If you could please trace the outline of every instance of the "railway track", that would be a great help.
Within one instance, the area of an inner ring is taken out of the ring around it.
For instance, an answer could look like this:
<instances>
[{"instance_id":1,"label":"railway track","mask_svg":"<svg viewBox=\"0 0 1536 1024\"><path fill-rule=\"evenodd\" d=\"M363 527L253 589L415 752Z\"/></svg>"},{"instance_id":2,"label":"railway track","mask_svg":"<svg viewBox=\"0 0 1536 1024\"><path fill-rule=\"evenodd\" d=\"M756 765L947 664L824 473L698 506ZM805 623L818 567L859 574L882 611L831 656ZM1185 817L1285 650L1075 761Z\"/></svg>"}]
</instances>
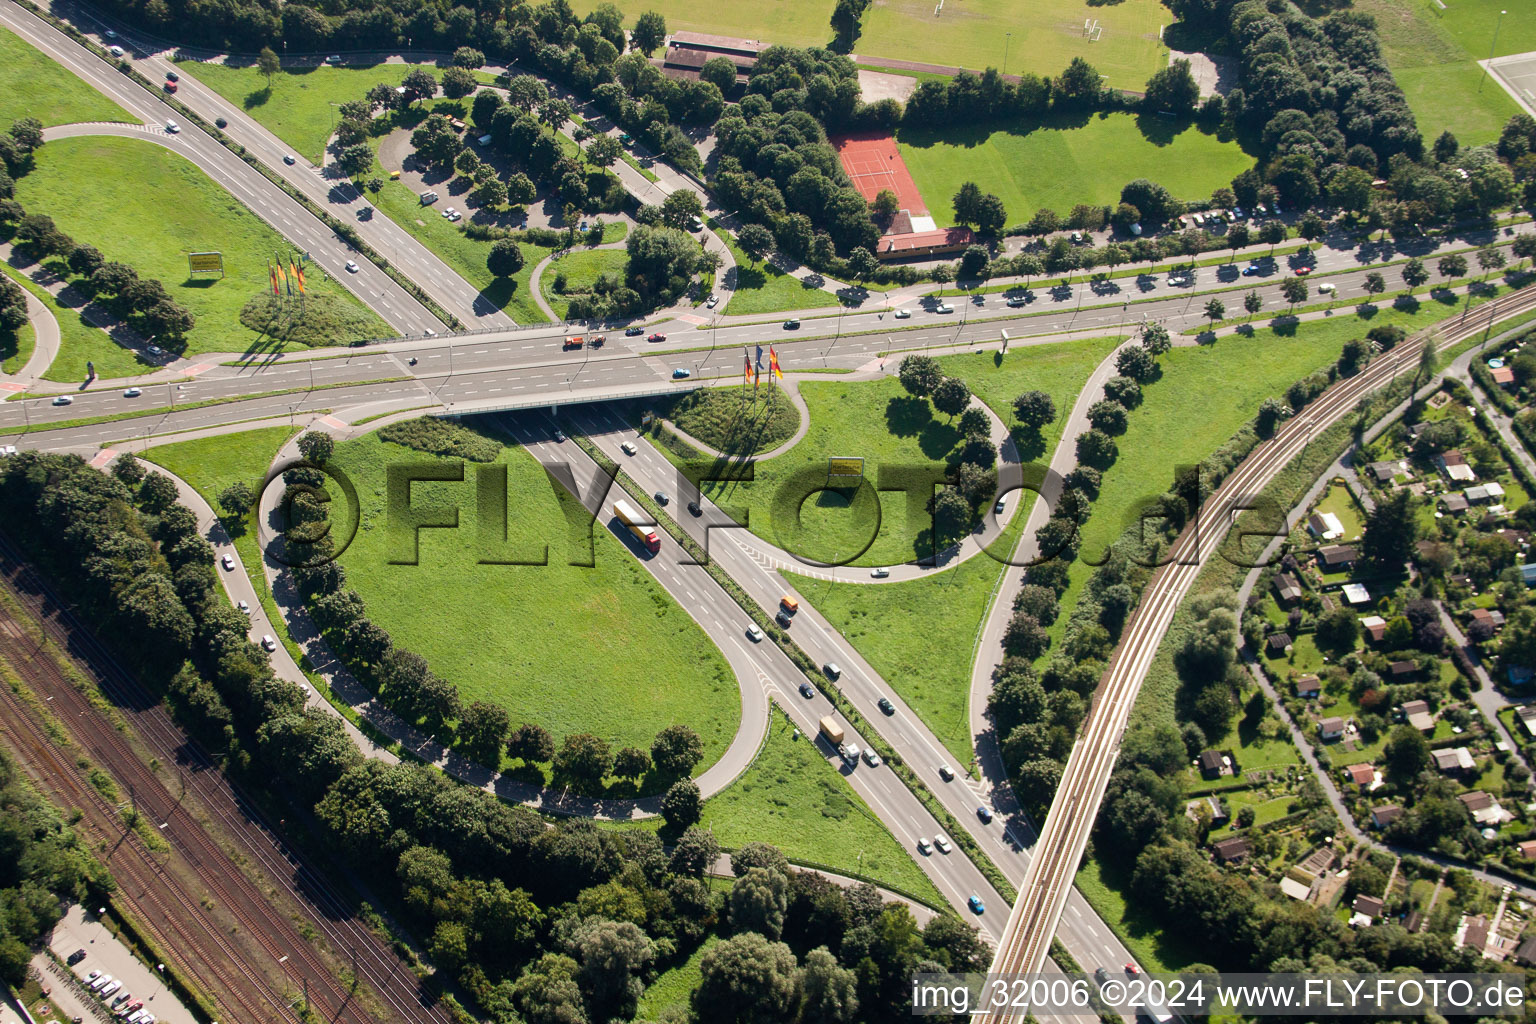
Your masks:
<instances>
[{"instance_id":1,"label":"railway track","mask_svg":"<svg viewBox=\"0 0 1536 1024\"><path fill-rule=\"evenodd\" d=\"M185 785L229 839L235 856L257 865L273 886L307 912L308 922L338 956L353 955L358 979L371 987L389 1020L451 1024L452 1017L389 947L356 918L355 906L277 834L254 803L222 773L211 757L176 726L167 713L80 622L6 537L0 535L0 580L38 621L47 636L74 657L80 668L125 714L151 754L164 765L177 765ZM295 921L284 915L137 755L126 741L48 659L33 659L42 691L92 758L133 789L140 813L163 825L161 835L193 865L210 891L282 970L295 991L306 991L311 1008L326 1020L370 1024L376 1019L318 955ZM291 1011L277 1013L270 1008L254 1019L292 1020ZM10 618L0 609L0 623Z\"/></svg>"},{"instance_id":2,"label":"railway track","mask_svg":"<svg viewBox=\"0 0 1536 1024\"><path fill-rule=\"evenodd\" d=\"M1535 287L1508 294L1419 333L1371 362L1362 373L1335 384L1250 455L1222 483L1169 549L1167 564L1158 570L1133 616L1103 678L1083 731L1064 772L991 970L1007 974L1040 971L1105 791L1131 708L1173 615L1203 566L1227 536L1226 527L1201 528L1201 524L1226 524L1236 501L1259 493L1321 430L1350 415L1362 398L1415 367L1423 347L1438 336L1437 351L1442 351L1492 328L1498 321L1536 307ZM1008 1008L977 1019L1006 1024L1022 1019L1025 1008Z\"/></svg>"}]
</instances>

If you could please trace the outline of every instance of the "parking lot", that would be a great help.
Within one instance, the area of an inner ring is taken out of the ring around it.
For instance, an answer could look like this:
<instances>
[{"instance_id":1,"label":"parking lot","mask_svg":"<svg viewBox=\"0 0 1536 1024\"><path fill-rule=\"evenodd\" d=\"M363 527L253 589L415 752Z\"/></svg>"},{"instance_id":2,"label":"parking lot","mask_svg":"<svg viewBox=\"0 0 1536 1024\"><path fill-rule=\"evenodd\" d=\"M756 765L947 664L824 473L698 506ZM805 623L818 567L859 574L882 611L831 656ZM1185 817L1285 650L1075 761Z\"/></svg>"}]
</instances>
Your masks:
<instances>
[{"instance_id":1,"label":"parking lot","mask_svg":"<svg viewBox=\"0 0 1536 1024\"><path fill-rule=\"evenodd\" d=\"M86 957L73 967L74 976L83 979L95 969L124 982L113 998L125 990L132 993L132 999L120 1005L142 1000L159 1024L196 1024L195 1018L167 988L152 966L143 964L101 924L93 916L88 917L78 905L72 906L53 931L50 948L63 961L78 949L86 950ZM57 1019L64 1022L78 1016L89 1022L115 1020L99 999L84 997L63 983L50 971L42 970L43 984L50 989L58 1010Z\"/></svg>"}]
</instances>

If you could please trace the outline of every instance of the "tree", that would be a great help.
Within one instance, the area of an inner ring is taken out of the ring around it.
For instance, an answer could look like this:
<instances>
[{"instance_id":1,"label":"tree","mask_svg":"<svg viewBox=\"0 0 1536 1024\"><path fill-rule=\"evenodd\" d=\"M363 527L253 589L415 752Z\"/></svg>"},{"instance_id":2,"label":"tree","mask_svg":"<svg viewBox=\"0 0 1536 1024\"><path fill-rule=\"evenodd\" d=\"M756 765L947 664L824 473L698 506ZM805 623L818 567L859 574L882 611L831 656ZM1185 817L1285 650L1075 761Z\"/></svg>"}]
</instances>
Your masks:
<instances>
[{"instance_id":1,"label":"tree","mask_svg":"<svg viewBox=\"0 0 1536 1024\"><path fill-rule=\"evenodd\" d=\"M1297 277L1288 277L1281 282L1281 293L1293 309L1297 303L1305 301L1309 294L1309 288L1306 281Z\"/></svg>"},{"instance_id":2,"label":"tree","mask_svg":"<svg viewBox=\"0 0 1536 1024\"><path fill-rule=\"evenodd\" d=\"M983 194L978 185L973 182L964 182L952 198L955 222L966 225L975 224Z\"/></svg>"},{"instance_id":3,"label":"tree","mask_svg":"<svg viewBox=\"0 0 1536 1024\"><path fill-rule=\"evenodd\" d=\"M1123 406L1128 410L1137 407L1142 401L1142 392L1140 384L1132 378L1120 376L1109 378L1104 385L1104 391L1106 398Z\"/></svg>"},{"instance_id":4,"label":"tree","mask_svg":"<svg viewBox=\"0 0 1536 1024\"><path fill-rule=\"evenodd\" d=\"M945 378L936 359L924 355L910 355L905 357L900 365L898 374L901 384L908 393L920 398L930 396Z\"/></svg>"},{"instance_id":5,"label":"tree","mask_svg":"<svg viewBox=\"0 0 1536 1024\"><path fill-rule=\"evenodd\" d=\"M702 204L698 194L691 189L683 188L670 193L661 203L661 219L663 224L678 229L686 229L695 218L702 218L703 212Z\"/></svg>"},{"instance_id":6,"label":"tree","mask_svg":"<svg viewBox=\"0 0 1536 1024\"><path fill-rule=\"evenodd\" d=\"M1170 332L1160 323L1150 322L1143 325L1142 329L1141 340L1142 347L1153 356L1161 356L1170 350L1172 346Z\"/></svg>"},{"instance_id":7,"label":"tree","mask_svg":"<svg viewBox=\"0 0 1536 1024\"><path fill-rule=\"evenodd\" d=\"M1100 430L1090 429L1077 436L1075 446L1079 459L1088 465L1103 468L1109 465L1117 457L1118 447L1112 438Z\"/></svg>"},{"instance_id":8,"label":"tree","mask_svg":"<svg viewBox=\"0 0 1536 1024\"><path fill-rule=\"evenodd\" d=\"M751 867L736 878L729 895L727 909L730 925L737 931L754 931L776 940L782 933L788 902L788 881L786 875L776 870L760 867Z\"/></svg>"},{"instance_id":9,"label":"tree","mask_svg":"<svg viewBox=\"0 0 1536 1024\"><path fill-rule=\"evenodd\" d=\"M838 0L830 19L830 24L837 36L837 46L842 50L851 49L859 34L860 22L863 14L870 4L872 0Z\"/></svg>"},{"instance_id":10,"label":"tree","mask_svg":"<svg viewBox=\"0 0 1536 1024\"><path fill-rule=\"evenodd\" d=\"M603 781L613 768L613 758L606 740L590 734L573 734L566 737L562 745L553 758L552 767L554 777L579 792L594 793L600 791Z\"/></svg>"},{"instance_id":11,"label":"tree","mask_svg":"<svg viewBox=\"0 0 1536 1024\"><path fill-rule=\"evenodd\" d=\"M1410 493L1406 490L1396 490L1377 503L1376 507L1367 512L1364 532L1361 543L1361 554L1364 559L1385 572L1397 572L1410 557L1415 536L1415 525Z\"/></svg>"},{"instance_id":12,"label":"tree","mask_svg":"<svg viewBox=\"0 0 1536 1024\"><path fill-rule=\"evenodd\" d=\"M1007 210L1001 198L991 193L983 195L975 211L975 226L982 235L995 236L1001 232L1007 221Z\"/></svg>"},{"instance_id":13,"label":"tree","mask_svg":"<svg viewBox=\"0 0 1536 1024\"><path fill-rule=\"evenodd\" d=\"M524 256L518 243L512 239L499 239L493 244L487 257L487 267L494 276L503 278L515 275L524 266Z\"/></svg>"},{"instance_id":14,"label":"tree","mask_svg":"<svg viewBox=\"0 0 1536 1024\"><path fill-rule=\"evenodd\" d=\"M869 249L863 246L857 246L850 251L848 258L848 263L855 279L866 280L872 277L879 269L878 259Z\"/></svg>"},{"instance_id":15,"label":"tree","mask_svg":"<svg viewBox=\"0 0 1536 1024\"><path fill-rule=\"evenodd\" d=\"M1458 254L1453 254L1441 258L1438 262L1437 267L1439 274L1444 278L1458 278L1466 275L1468 268L1468 263L1464 255Z\"/></svg>"},{"instance_id":16,"label":"tree","mask_svg":"<svg viewBox=\"0 0 1536 1024\"><path fill-rule=\"evenodd\" d=\"M646 11L639 16L631 33L630 44L632 48L643 53L649 58L664 42L667 34L666 24L662 14L652 11Z\"/></svg>"},{"instance_id":17,"label":"tree","mask_svg":"<svg viewBox=\"0 0 1536 1024\"><path fill-rule=\"evenodd\" d=\"M1422 260L1416 257L1407 261L1404 265L1401 272L1403 281L1411 289L1415 289L1427 282L1430 275ZM1535 241L1536 236L1531 236Z\"/></svg>"},{"instance_id":18,"label":"tree","mask_svg":"<svg viewBox=\"0 0 1536 1024\"><path fill-rule=\"evenodd\" d=\"M1513 254L1517 259L1531 261L1536 260L1536 235L1530 234L1522 234L1517 236L1511 246Z\"/></svg>"},{"instance_id":19,"label":"tree","mask_svg":"<svg viewBox=\"0 0 1536 1024\"><path fill-rule=\"evenodd\" d=\"M743 845L731 858L733 875L739 879L751 868L756 867L777 871L787 878L791 875L790 865L785 855L777 847L762 841L752 841Z\"/></svg>"},{"instance_id":20,"label":"tree","mask_svg":"<svg viewBox=\"0 0 1536 1024\"><path fill-rule=\"evenodd\" d=\"M670 828L680 831L697 824L701 814L701 799L699 787L692 779L684 778L671 785L661 799L660 811L664 820Z\"/></svg>"},{"instance_id":21,"label":"tree","mask_svg":"<svg viewBox=\"0 0 1536 1024\"><path fill-rule=\"evenodd\" d=\"M970 505L964 497L954 489L945 488L930 499L929 510L933 519L936 542L942 547L956 542L968 532L973 512Z\"/></svg>"},{"instance_id":22,"label":"tree","mask_svg":"<svg viewBox=\"0 0 1536 1024\"><path fill-rule=\"evenodd\" d=\"M613 774L618 778L640 779L650 771L652 764L649 753L642 749L634 747L627 747L619 750L615 757Z\"/></svg>"},{"instance_id":23,"label":"tree","mask_svg":"<svg viewBox=\"0 0 1536 1024\"><path fill-rule=\"evenodd\" d=\"M694 825L686 828L675 844L669 862L669 868L676 874L700 878L713 867L720 854L720 847L711 830Z\"/></svg>"},{"instance_id":24,"label":"tree","mask_svg":"<svg viewBox=\"0 0 1536 1024\"><path fill-rule=\"evenodd\" d=\"M736 86L737 72L735 64L728 58L721 56L715 56L706 60L699 72L700 80L714 85L723 95L729 92Z\"/></svg>"},{"instance_id":25,"label":"tree","mask_svg":"<svg viewBox=\"0 0 1536 1024\"><path fill-rule=\"evenodd\" d=\"M1127 426L1127 415L1125 407L1116 402L1106 400L1102 400L1093 404L1088 411L1087 416L1093 427L1112 435L1123 433Z\"/></svg>"},{"instance_id":26,"label":"tree","mask_svg":"<svg viewBox=\"0 0 1536 1024\"><path fill-rule=\"evenodd\" d=\"M353 145L343 147L336 155L336 163L343 173L350 177L356 177L365 173L373 166L374 159L372 150L366 142L360 142Z\"/></svg>"},{"instance_id":27,"label":"tree","mask_svg":"<svg viewBox=\"0 0 1536 1024\"><path fill-rule=\"evenodd\" d=\"M964 438L987 438L990 434L990 422L985 412L976 407L968 407L961 413L958 428Z\"/></svg>"},{"instance_id":28,"label":"tree","mask_svg":"<svg viewBox=\"0 0 1536 1024\"><path fill-rule=\"evenodd\" d=\"M1366 275L1363 284L1365 291L1369 294L1380 294L1386 290L1386 284L1384 276L1378 272L1371 272Z\"/></svg>"},{"instance_id":29,"label":"tree","mask_svg":"<svg viewBox=\"0 0 1536 1024\"><path fill-rule=\"evenodd\" d=\"M328 434L321 431L309 431L298 438L297 445L304 460L314 466L322 466L330 460L334 453L334 439Z\"/></svg>"},{"instance_id":30,"label":"tree","mask_svg":"<svg viewBox=\"0 0 1536 1024\"><path fill-rule=\"evenodd\" d=\"M1013 406L1014 415L1019 422L1030 429L1039 430L1056 419L1057 413L1053 400L1049 394L1040 390L1025 391L1014 399Z\"/></svg>"},{"instance_id":31,"label":"tree","mask_svg":"<svg viewBox=\"0 0 1536 1024\"><path fill-rule=\"evenodd\" d=\"M1256 290L1251 290L1244 296L1244 308L1251 318L1260 311L1263 305L1263 300Z\"/></svg>"},{"instance_id":32,"label":"tree","mask_svg":"<svg viewBox=\"0 0 1536 1024\"><path fill-rule=\"evenodd\" d=\"M1411 725L1403 724L1393 729L1383 749L1383 753L1386 781L1401 789L1409 790L1416 782L1419 775L1430 766L1431 752L1427 741L1420 731Z\"/></svg>"},{"instance_id":33,"label":"tree","mask_svg":"<svg viewBox=\"0 0 1536 1024\"><path fill-rule=\"evenodd\" d=\"M509 756L523 760L525 763L548 762L553 758L555 751L554 742L548 731L541 726L530 723L524 723L509 736L507 747Z\"/></svg>"},{"instance_id":34,"label":"tree","mask_svg":"<svg viewBox=\"0 0 1536 1024\"><path fill-rule=\"evenodd\" d=\"M1286 239L1287 233L1284 224L1276 220L1269 220L1260 226L1259 233L1260 242L1271 245L1271 256L1273 255L1274 247Z\"/></svg>"},{"instance_id":35,"label":"tree","mask_svg":"<svg viewBox=\"0 0 1536 1024\"><path fill-rule=\"evenodd\" d=\"M1140 381L1146 381L1156 372L1157 364L1151 353L1144 347L1128 346L1120 349L1116 356L1116 367L1119 374Z\"/></svg>"},{"instance_id":36,"label":"tree","mask_svg":"<svg viewBox=\"0 0 1536 1024\"><path fill-rule=\"evenodd\" d=\"M859 1006L857 995L857 978L852 970L842 967L824 945L807 953L799 975L799 1002L798 1019L803 1022L817 1022L821 1024L854 1024ZM941 916L933 921L947 920ZM985 964L975 969L984 969Z\"/></svg>"},{"instance_id":37,"label":"tree","mask_svg":"<svg viewBox=\"0 0 1536 1024\"><path fill-rule=\"evenodd\" d=\"M1316 638L1319 645L1325 648L1336 651L1346 651L1352 648L1359 635L1359 621L1354 612L1346 607L1339 607L1319 617L1316 624Z\"/></svg>"},{"instance_id":38,"label":"tree","mask_svg":"<svg viewBox=\"0 0 1536 1024\"><path fill-rule=\"evenodd\" d=\"M1224 318L1226 311L1225 305L1223 301L1216 298L1212 298L1205 303L1204 311L1204 315L1214 323Z\"/></svg>"},{"instance_id":39,"label":"tree","mask_svg":"<svg viewBox=\"0 0 1536 1024\"><path fill-rule=\"evenodd\" d=\"M468 197L478 206L484 209L497 209L507 201L507 186L493 173L483 175ZM502 239L498 241L509 241Z\"/></svg>"},{"instance_id":40,"label":"tree","mask_svg":"<svg viewBox=\"0 0 1536 1024\"><path fill-rule=\"evenodd\" d=\"M1004 650L1008 654L1032 660L1043 654L1049 643L1048 634L1035 617L1022 610L1014 613L1005 630L1003 641Z\"/></svg>"},{"instance_id":41,"label":"tree","mask_svg":"<svg viewBox=\"0 0 1536 1024\"><path fill-rule=\"evenodd\" d=\"M571 957L547 952L525 970L512 987L512 999L526 1024L586 1024L587 1019L584 1009L581 989L576 980L579 966Z\"/></svg>"},{"instance_id":42,"label":"tree","mask_svg":"<svg viewBox=\"0 0 1536 1024\"><path fill-rule=\"evenodd\" d=\"M1179 116L1186 116L1192 112L1199 101L1199 88L1192 75L1190 61L1186 59L1179 59L1158 71L1147 81L1144 101L1146 109L1154 113L1167 111Z\"/></svg>"},{"instance_id":43,"label":"tree","mask_svg":"<svg viewBox=\"0 0 1536 1024\"><path fill-rule=\"evenodd\" d=\"M700 982L692 997L693 1007L699 1019L724 1024L769 1024L789 1020L794 1006L796 964L793 952L783 942L774 942L755 932L745 932L720 941L706 952L700 962Z\"/></svg>"},{"instance_id":44,"label":"tree","mask_svg":"<svg viewBox=\"0 0 1536 1024\"><path fill-rule=\"evenodd\" d=\"M965 410L970 401L970 393L964 382L957 378L947 376L942 378L933 391L931 398L935 408L948 416L952 419Z\"/></svg>"},{"instance_id":45,"label":"tree","mask_svg":"<svg viewBox=\"0 0 1536 1024\"><path fill-rule=\"evenodd\" d=\"M1507 263L1503 252L1491 246L1485 246L1477 251L1476 257L1480 268L1484 271L1484 280L1486 280L1489 272L1503 267Z\"/></svg>"},{"instance_id":46,"label":"tree","mask_svg":"<svg viewBox=\"0 0 1536 1024\"><path fill-rule=\"evenodd\" d=\"M442 78L442 87L444 95L451 99L460 99L474 93L478 87L478 82L472 72L462 67L451 67L444 71Z\"/></svg>"},{"instance_id":47,"label":"tree","mask_svg":"<svg viewBox=\"0 0 1536 1024\"><path fill-rule=\"evenodd\" d=\"M899 199L895 192L889 189L881 189L877 194L871 205L873 212L882 217L893 216L899 209Z\"/></svg>"},{"instance_id":48,"label":"tree","mask_svg":"<svg viewBox=\"0 0 1536 1024\"><path fill-rule=\"evenodd\" d=\"M463 751L470 758L494 769L499 767L501 754L510 728L509 713L498 704L485 701L474 701L465 708L457 730L457 736Z\"/></svg>"},{"instance_id":49,"label":"tree","mask_svg":"<svg viewBox=\"0 0 1536 1024\"><path fill-rule=\"evenodd\" d=\"M237 481L220 492L217 499L221 508L231 517L243 518L250 509L255 500L255 496L250 486L243 481Z\"/></svg>"},{"instance_id":50,"label":"tree","mask_svg":"<svg viewBox=\"0 0 1536 1024\"><path fill-rule=\"evenodd\" d=\"M277 53L268 47L263 47L260 51L258 57L258 71L267 79L267 86L270 91L272 77L281 71L281 62Z\"/></svg>"},{"instance_id":51,"label":"tree","mask_svg":"<svg viewBox=\"0 0 1536 1024\"><path fill-rule=\"evenodd\" d=\"M633 1017L638 999L645 989L641 979L650 970L656 951L651 939L633 921L613 921L594 916L577 921L566 919L557 923L555 930L564 947L581 965L577 979L584 993L591 1018L595 1020L626 1019Z\"/></svg>"},{"instance_id":52,"label":"tree","mask_svg":"<svg viewBox=\"0 0 1536 1024\"><path fill-rule=\"evenodd\" d=\"M586 160L595 166L602 167L608 167L621 158L622 147L616 138L605 134L596 134L587 144L584 155Z\"/></svg>"},{"instance_id":53,"label":"tree","mask_svg":"<svg viewBox=\"0 0 1536 1024\"><path fill-rule=\"evenodd\" d=\"M419 100L432 97L437 92L437 80L432 74L421 68L417 68L407 73L402 82L406 104L408 105Z\"/></svg>"},{"instance_id":54,"label":"tree","mask_svg":"<svg viewBox=\"0 0 1536 1024\"><path fill-rule=\"evenodd\" d=\"M657 735L650 750L656 768L662 775L677 777L687 776L703 757L703 745L698 735L686 725L676 724L663 728Z\"/></svg>"},{"instance_id":55,"label":"tree","mask_svg":"<svg viewBox=\"0 0 1536 1024\"><path fill-rule=\"evenodd\" d=\"M744 226L738 234L737 243L742 250L754 263L759 262L773 249L774 243L772 232L761 224L752 223Z\"/></svg>"},{"instance_id":56,"label":"tree","mask_svg":"<svg viewBox=\"0 0 1536 1024\"><path fill-rule=\"evenodd\" d=\"M452 63L457 67L471 70L481 68L485 63L485 56L482 51L468 46L460 46L453 52Z\"/></svg>"}]
</instances>

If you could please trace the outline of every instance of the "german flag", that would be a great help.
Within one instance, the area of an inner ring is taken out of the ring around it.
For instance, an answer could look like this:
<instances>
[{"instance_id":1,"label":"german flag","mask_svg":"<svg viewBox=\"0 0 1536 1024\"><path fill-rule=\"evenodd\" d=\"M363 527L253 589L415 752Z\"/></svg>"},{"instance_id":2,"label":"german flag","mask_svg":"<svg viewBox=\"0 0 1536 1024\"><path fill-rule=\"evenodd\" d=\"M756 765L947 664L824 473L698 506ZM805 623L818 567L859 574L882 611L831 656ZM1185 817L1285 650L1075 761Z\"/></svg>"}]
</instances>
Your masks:
<instances>
[{"instance_id":1,"label":"german flag","mask_svg":"<svg viewBox=\"0 0 1536 1024\"><path fill-rule=\"evenodd\" d=\"M783 374L776 353L771 346L769 350L770 367L771 371L777 379L782 380Z\"/></svg>"},{"instance_id":2,"label":"german flag","mask_svg":"<svg viewBox=\"0 0 1536 1024\"><path fill-rule=\"evenodd\" d=\"M272 264L269 260L269 278L273 296L280 296L281 292L278 284L277 273Z\"/></svg>"},{"instance_id":3,"label":"german flag","mask_svg":"<svg viewBox=\"0 0 1536 1024\"><path fill-rule=\"evenodd\" d=\"M306 289L306 283L302 269L294 260L290 255L290 265L292 273L301 294L305 293Z\"/></svg>"},{"instance_id":4,"label":"german flag","mask_svg":"<svg viewBox=\"0 0 1536 1024\"><path fill-rule=\"evenodd\" d=\"M744 353L744 385L751 382L752 374L752 368L750 356Z\"/></svg>"}]
</instances>

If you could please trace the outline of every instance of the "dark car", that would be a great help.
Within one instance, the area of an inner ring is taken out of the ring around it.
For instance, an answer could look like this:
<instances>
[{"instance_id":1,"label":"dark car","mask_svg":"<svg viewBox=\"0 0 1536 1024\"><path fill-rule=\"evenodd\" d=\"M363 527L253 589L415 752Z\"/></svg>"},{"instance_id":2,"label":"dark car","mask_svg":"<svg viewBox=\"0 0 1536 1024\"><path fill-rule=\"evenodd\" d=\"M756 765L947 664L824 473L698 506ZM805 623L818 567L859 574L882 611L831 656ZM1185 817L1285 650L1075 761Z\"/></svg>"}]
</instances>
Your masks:
<instances>
[{"instance_id":1,"label":"dark car","mask_svg":"<svg viewBox=\"0 0 1536 1024\"><path fill-rule=\"evenodd\" d=\"M70 954L67 960L67 964L72 966L77 964L86 958L87 952L83 947Z\"/></svg>"},{"instance_id":2,"label":"dark car","mask_svg":"<svg viewBox=\"0 0 1536 1024\"><path fill-rule=\"evenodd\" d=\"M797 319L790 319L783 322L783 329L788 330L798 330L800 326L800 321Z\"/></svg>"},{"instance_id":3,"label":"dark car","mask_svg":"<svg viewBox=\"0 0 1536 1024\"><path fill-rule=\"evenodd\" d=\"M993 820L993 811L984 805L980 805L977 810L979 820L984 824L989 823Z\"/></svg>"},{"instance_id":4,"label":"dark car","mask_svg":"<svg viewBox=\"0 0 1536 1024\"><path fill-rule=\"evenodd\" d=\"M690 513L696 517L702 515L702 509L698 502L691 501L687 503L687 508Z\"/></svg>"},{"instance_id":5,"label":"dark car","mask_svg":"<svg viewBox=\"0 0 1536 1024\"><path fill-rule=\"evenodd\" d=\"M176 82L179 81L179 75L173 71L168 71L166 74L166 79L172 82Z\"/></svg>"},{"instance_id":6,"label":"dark car","mask_svg":"<svg viewBox=\"0 0 1536 1024\"><path fill-rule=\"evenodd\" d=\"M625 329L625 336L638 336L644 333L643 328L638 326L633 326Z\"/></svg>"},{"instance_id":7,"label":"dark car","mask_svg":"<svg viewBox=\"0 0 1536 1024\"><path fill-rule=\"evenodd\" d=\"M224 129L228 127L227 119L223 117L217 117L214 124L220 129Z\"/></svg>"},{"instance_id":8,"label":"dark car","mask_svg":"<svg viewBox=\"0 0 1536 1024\"><path fill-rule=\"evenodd\" d=\"M887 715L892 715L896 712L894 706L888 698L882 696L877 702L877 705L882 712Z\"/></svg>"},{"instance_id":9,"label":"dark car","mask_svg":"<svg viewBox=\"0 0 1536 1024\"><path fill-rule=\"evenodd\" d=\"M793 621L789 614L781 608L775 616L776 620L781 627L788 629Z\"/></svg>"},{"instance_id":10,"label":"dark car","mask_svg":"<svg viewBox=\"0 0 1536 1024\"><path fill-rule=\"evenodd\" d=\"M817 695L815 690L808 682L800 684L799 689L800 694L807 699L812 699Z\"/></svg>"}]
</instances>

